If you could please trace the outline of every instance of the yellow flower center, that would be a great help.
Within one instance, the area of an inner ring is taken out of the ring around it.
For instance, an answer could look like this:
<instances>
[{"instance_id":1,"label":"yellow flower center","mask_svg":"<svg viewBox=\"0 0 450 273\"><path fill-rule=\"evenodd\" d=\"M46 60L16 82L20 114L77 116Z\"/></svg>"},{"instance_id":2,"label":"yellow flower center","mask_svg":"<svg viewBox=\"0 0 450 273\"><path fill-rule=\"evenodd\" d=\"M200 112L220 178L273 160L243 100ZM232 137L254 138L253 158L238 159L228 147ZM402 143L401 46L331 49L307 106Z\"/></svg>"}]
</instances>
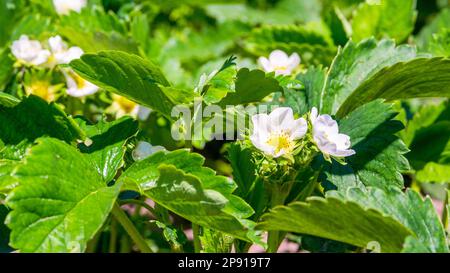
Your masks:
<instances>
[{"instance_id":1,"label":"yellow flower center","mask_svg":"<svg viewBox=\"0 0 450 273\"><path fill-rule=\"evenodd\" d=\"M81 77L77 74L73 72L71 72L70 75L74 80L76 84L78 89L83 89L86 85L86 81Z\"/></svg>"},{"instance_id":2,"label":"yellow flower center","mask_svg":"<svg viewBox=\"0 0 450 273\"><path fill-rule=\"evenodd\" d=\"M124 97L117 95L113 95L114 102L119 106L120 110L127 114L131 113L133 111L137 104L134 102Z\"/></svg>"},{"instance_id":3,"label":"yellow flower center","mask_svg":"<svg viewBox=\"0 0 450 273\"><path fill-rule=\"evenodd\" d=\"M53 101L55 98L55 94L50 82L43 80L36 80L38 81L33 81L30 86L25 86L27 94L32 94L40 97L47 101Z\"/></svg>"},{"instance_id":4,"label":"yellow flower center","mask_svg":"<svg viewBox=\"0 0 450 273\"><path fill-rule=\"evenodd\" d=\"M287 70L287 66L276 66L274 70L279 71L283 71Z\"/></svg>"},{"instance_id":5,"label":"yellow flower center","mask_svg":"<svg viewBox=\"0 0 450 273\"><path fill-rule=\"evenodd\" d=\"M267 144L275 148L275 152L276 154L283 150L286 152L284 153L289 153L293 150L294 146L293 142L290 138L288 134L284 133L279 133L281 134L272 134L267 141Z\"/></svg>"}]
</instances>

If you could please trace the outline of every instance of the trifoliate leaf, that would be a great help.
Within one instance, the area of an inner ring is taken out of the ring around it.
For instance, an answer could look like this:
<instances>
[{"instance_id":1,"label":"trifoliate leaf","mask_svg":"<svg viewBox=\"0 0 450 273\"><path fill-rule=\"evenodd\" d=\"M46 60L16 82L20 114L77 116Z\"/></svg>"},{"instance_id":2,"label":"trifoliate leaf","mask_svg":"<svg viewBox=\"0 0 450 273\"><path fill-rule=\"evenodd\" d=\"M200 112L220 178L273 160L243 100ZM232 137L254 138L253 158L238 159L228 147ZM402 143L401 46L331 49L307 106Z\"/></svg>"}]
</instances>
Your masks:
<instances>
[{"instance_id":1,"label":"trifoliate leaf","mask_svg":"<svg viewBox=\"0 0 450 273\"><path fill-rule=\"evenodd\" d=\"M339 123L340 132L349 136L352 143L352 148L356 151L355 155L346 159L348 164L344 166L336 162L326 165L324 169L326 176L326 181L332 184L340 191L345 191L348 187L359 186L373 186L385 189L394 186L399 188L403 188L403 178L401 172L409 169L409 163L403 155L409 151L404 144L395 134L404 128L402 123L394 119L397 114L392 108L392 105L384 104L380 99L360 107L341 120Z\"/></svg>"},{"instance_id":2,"label":"trifoliate leaf","mask_svg":"<svg viewBox=\"0 0 450 273\"><path fill-rule=\"evenodd\" d=\"M92 165L88 155L84 155L71 146L59 140L48 138L40 138L38 144L30 149L24 164L19 166L15 175L20 179L20 185L8 196L7 205L12 208L12 212L8 215L7 224L12 231L10 245L22 252L84 252L87 243L95 234L102 225L108 215L119 192L121 185L118 183L111 187L107 186L102 177Z\"/></svg>"},{"instance_id":3,"label":"trifoliate leaf","mask_svg":"<svg viewBox=\"0 0 450 273\"><path fill-rule=\"evenodd\" d=\"M304 86L306 97L306 102L308 106L308 109L312 109L313 107L320 108L321 98L320 96L325 82L326 75L326 71L321 67L310 67L306 72L298 74L297 78Z\"/></svg>"},{"instance_id":4,"label":"trifoliate leaf","mask_svg":"<svg viewBox=\"0 0 450 273\"><path fill-rule=\"evenodd\" d=\"M378 42L374 39L368 39L357 44L351 41L338 53L328 73L326 81L321 93L321 112L334 114L345 100L352 94L356 93L355 90L366 80L385 67L401 62L407 61L415 58L416 54L414 48L406 45L396 47L394 42L390 40L383 40Z\"/></svg>"}]
</instances>

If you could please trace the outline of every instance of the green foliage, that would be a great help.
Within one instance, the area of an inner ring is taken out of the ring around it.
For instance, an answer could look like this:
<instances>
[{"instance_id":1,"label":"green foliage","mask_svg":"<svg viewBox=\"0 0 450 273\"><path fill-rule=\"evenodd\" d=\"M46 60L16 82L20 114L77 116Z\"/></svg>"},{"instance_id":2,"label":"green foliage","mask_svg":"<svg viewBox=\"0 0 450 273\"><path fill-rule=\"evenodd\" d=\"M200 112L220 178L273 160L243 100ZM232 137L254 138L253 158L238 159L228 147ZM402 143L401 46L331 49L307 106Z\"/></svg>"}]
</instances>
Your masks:
<instances>
[{"instance_id":1,"label":"green foliage","mask_svg":"<svg viewBox=\"0 0 450 273\"><path fill-rule=\"evenodd\" d=\"M405 133L403 137L409 146L411 151L407 156L414 170L417 170L416 179L422 182L450 182L450 177L449 173L450 169L450 109L447 101L442 104L425 106L420 109L408 123Z\"/></svg>"},{"instance_id":2,"label":"green foliage","mask_svg":"<svg viewBox=\"0 0 450 273\"><path fill-rule=\"evenodd\" d=\"M202 157L196 154L192 154L185 150L179 150L169 153L159 152L141 161L135 163L122 175L118 181L124 184L126 188L135 189L141 192L162 206L199 225L214 229L227 233L244 240L256 240L250 229L253 223L245 219L253 214L252 208L240 198L232 194L236 187L234 182L223 176L217 176L213 170L202 166L204 161Z\"/></svg>"},{"instance_id":3,"label":"green foliage","mask_svg":"<svg viewBox=\"0 0 450 273\"><path fill-rule=\"evenodd\" d=\"M118 183L110 187L104 182L102 176L92 164L88 156L82 154L72 147L59 140L48 138L38 139L38 144L31 149L24 164L19 167L15 175L20 179L20 185L8 196L7 205L12 208L12 212L8 215L7 224L12 231L11 236L11 246L23 252L81 252L85 250L87 242L92 238L102 225L108 215L117 196L121 185Z\"/></svg>"},{"instance_id":4,"label":"green foliage","mask_svg":"<svg viewBox=\"0 0 450 273\"><path fill-rule=\"evenodd\" d=\"M43 136L48 136L60 139L69 142L83 138L83 134L74 121L64 113L58 105L54 103L49 104L40 98L35 96L30 96L23 99L20 103L13 107L0 106L0 138L4 144L10 144L17 145L25 139L29 142L33 142L37 138Z\"/></svg>"},{"instance_id":5,"label":"green foliage","mask_svg":"<svg viewBox=\"0 0 450 273\"><path fill-rule=\"evenodd\" d=\"M343 102L338 111L337 115L342 116L359 106L372 100L382 98L389 101L402 99L434 97L450 97L450 60L441 58L420 58L402 63L398 63L390 67L386 67L362 84Z\"/></svg>"},{"instance_id":6,"label":"green foliage","mask_svg":"<svg viewBox=\"0 0 450 273\"><path fill-rule=\"evenodd\" d=\"M378 42L374 39L369 39L356 44L350 41L338 54L334 60L327 76L326 83L321 93L321 112L335 114L339 108L350 95L356 93L355 90L368 79L384 68L400 62L408 61L416 57L415 51L412 47L405 45L396 47L394 42L390 40L383 40Z\"/></svg>"},{"instance_id":7,"label":"green foliage","mask_svg":"<svg viewBox=\"0 0 450 273\"><path fill-rule=\"evenodd\" d=\"M256 56L268 56L272 51L277 49L282 50L289 54L295 53L299 54L303 63L310 64L329 64L335 54L336 50L330 37L328 32L325 27L319 24L310 24L305 27L294 25L265 26L252 31L246 40L244 45L246 50Z\"/></svg>"},{"instance_id":8,"label":"green foliage","mask_svg":"<svg viewBox=\"0 0 450 273\"><path fill-rule=\"evenodd\" d=\"M408 243L412 241L421 247L418 252L448 252L444 231L430 199L422 200L418 194L412 191L404 193L394 188L384 191L374 188L363 190L356 188L350 188L347 193L329 192L326 198L312 197L305 202L296 202L287 206L277 207L263 217L262 223L258 224L258 228L296 232L308 234L343 242L364 248L370 246L372 241L380 245L382 252L398 252L402 250L405 239L408 238ZM397 200L392 203L388 200Z\"/></svg>"},{"instance_id":9,"label":"green foliage","mask_svg":"<svg viewBox=\"0 0 450 273\"><path fill-rule=\"evenodd\" d=\"M91 82L107 90L126 97L142 105L150 107L170 118L170 114L173 107L179 104L185 104L193 101L194 93L189 91L171 88L168 82L158 67L151 62L140 57L123 52L117 51L106 51L96 54L84 54L82 58L71 62L71 67L78 73Z\"/></svg>"},{"instance_id":10,"label":"green foliage","mask_svg":"<svg viewBox=\"0 0 450 273\"><path fill-rule=\"evenodd\" d=\"M82 153L89 154L89 158L92 162L92 164L102 176L106 184L114 178L118 170L123 164L123 158L126 152L125 145L128 139L136 135L138 130L138 126L137 122L127 117L125 117L111 122L101 121L94 125L89 125L82 121L81 122L81 127L89 140L88 140L78 146Z\"/></svg>"},{"instance_id":11,"label":"green foliage","mask_svg":"<svg viewBox=\"0 0 450 273\"><path fill-rule=\"evenodd\" d=\"M399 42L406 40L414 28L415 20L417 16L416 5L416 0L378 0L380 1L365 2L359 5L354 14L352 20L352 39L355 41L359 41L373 36L378 39L387 38L392 38Z\"/></svg>"},{"instance_id":12,"label":"green foliage","mask_svg":"<svg viewBox=\"0 0 450 273\"><path fill-rule=\"evenodd\" d=\"M405 145L396 135L403 127L402 123L394 119L397 114L392 108L392 105L385 104L380 99L360 107L341 120L339 126L341 132L350 136L353 148L357 154L348 159L348 164L343 166L335 161L324 168L326 178L325 182L330 183L340 191L344 192L350 187L356 187L372 186L386 189L392 187L403 188L403 179L401 172L409 169L409 165L404 155L408 150Z\"/></svg>"},{"instance_id":13,"label":"green foliage","mask_svg":"<svg viewBox=\"0 0 450 273\"><path fill-rule=\"evenodd\" d=\"M281 87L277 81L263 72L259 70L250 70L246 68L243 68L238 71L236 78L235 84L235 88L234 92L229 92L225 98L220 101L220 105L224 106L229 105L237 105L250 103L254 102L258 102L270 94L281 91Z\"/></svg>"}]
</instances>

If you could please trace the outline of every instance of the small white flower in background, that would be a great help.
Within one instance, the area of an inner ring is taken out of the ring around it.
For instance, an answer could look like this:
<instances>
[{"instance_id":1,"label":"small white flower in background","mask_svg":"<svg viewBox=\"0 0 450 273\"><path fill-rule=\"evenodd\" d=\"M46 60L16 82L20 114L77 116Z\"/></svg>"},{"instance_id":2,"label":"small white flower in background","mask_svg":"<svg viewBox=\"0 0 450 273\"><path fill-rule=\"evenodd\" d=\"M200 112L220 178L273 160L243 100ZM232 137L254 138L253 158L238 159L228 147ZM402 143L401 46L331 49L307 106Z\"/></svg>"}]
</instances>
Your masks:
<instances>
[{"instance_id":1,"label":"small white flower in background","mask_svg":"<svg viewBox=\"0 0 450 273\"><path fill-rule=\"evenodd\" d=\"M70 11L74 11L79 13L87 4L87 0L53 0L53 4L57 13L61 15L66 15L70 13Z\"/></svg>"},{"instance_id":2,"label":"small white flower in background","mask_svg":"<svg viewBox=\"0 0 450 273\"><path fill-rule=\"evenodd\" d=\"M82 49L76 46L68 48L67 44L63 41L61 37L58 35L59 36L55 36L48 39L48 43L50 47L51 52L53 56L54 62L56 64L67 64L71 62L72 60L80 58L83 54L84 53Z\"/></svg>"},{"instance_id":3,"label":"small white flower in background","mask_svg":"<svg viewBox=\"0 0 450 273\"><path fill-rule=\"evenodd\" d=\"M250 137L250 139L254 146L266 154L276 158L283 156L289 156L295 149L297 140L302 138L306 134L308 126L306 121L303 117L295 120L292 109L287 107L280 107L271 112L269 115L265 114L257 114L252 117L253 127L253 131Z\"/></svg>"},{"instance_id":4,"label":"small white flower in background","mask_svg":"<svg viewBox=\"0 0 450 273\"><path fill-rule=\"evenodd\" d=\"M275 72L276 75L290 75L294 69L298 67L300 63L300 57L297 53L293 53L290 57L284 52L280 50L275 50L270 53L269 58L264 57L260 57L258 60L259 65L267 72Z\"/></svg>"},{"instance_id":5,"label":"small white flower in background","mask_svg":"<svg viewBox=\"0 0 450 273\"><path fill-rule=\"evenodd\" d=\"M48 43L52 54L51 66L54 66L56 64L69 64L72 60L80 58L84 53L82 49L78 47L72 47L68 48L67 44L63 40L59 35L48 39ZM66 79L67 89L67 94L74 97L82 97L94 94L99 90L99 87L82 78L71 69L64 68L62 71Z\"/></svg>"},{"instance_id":6,"label":"small white flower in background","mask_svg":"<svg viewBox=\"0 0 450 273\"><path fill-rule=\"evenodd\" d=\"M139 141L135 148L132 152L132 158L136 161L140 161L148 157L157 152L162 151L166 151L166 149L162 146L154 146L147 142L143 141Z\"/></svg>"},{"instance_id":7,"label":"small white flower in background","mask_svg":"<svg viewBox=\"0 0 450 273\"><path fill-rule=\"evenodd\" d=\"M63 73L66 79L67 89L67 94L74 97L82 97L94 94L95 93L99 90L99 87L82 78L72 70L70 69L66 69L68 70L63 70Z\"/></svg>"},{"instance_id":8,"label":"small white flower in background","mask_svg":"<svg viewBox=\"0 0 450 273\"><path fill-rule=\"evenodd\" d=\"M29 40L29 37L26 35L22 35L20 38L12 43L11 50L12 53L18 61L27 65L33 65L37 66L46 63L51 54L49 50L44 50L40 42L35 40Z\"/></svg>"},{"instance_id":9,"label":"small white flower in background","mask_svg":"<svg viewBox=\"0 0 450 273\"><path fill-rule=\"evenodd\" d=\"M347 157L355 154L355 150L349 149L351 145L350 137L344 134L340 134L338 125L336 121L332 119L332 117L328 115L319 115L317 108L313 107L311 111L310 118L312 124L313 130L313 138L315 142L318 147L329 161L329 156L333 156L338 158Z\"/></svg>"},{"instance_id":10,"label":"small white flower in background","mask_svg":"<svg viewBox=\"0 0 450 273\"><path fill-rule=\"evenodd\" d=\"M153 110L149 108L144 106L138 105L136 105L131 114L134 116L136 116L139 120L143 121L147 120L150 115L152 111Z\"/></svg>"}]
</instances>

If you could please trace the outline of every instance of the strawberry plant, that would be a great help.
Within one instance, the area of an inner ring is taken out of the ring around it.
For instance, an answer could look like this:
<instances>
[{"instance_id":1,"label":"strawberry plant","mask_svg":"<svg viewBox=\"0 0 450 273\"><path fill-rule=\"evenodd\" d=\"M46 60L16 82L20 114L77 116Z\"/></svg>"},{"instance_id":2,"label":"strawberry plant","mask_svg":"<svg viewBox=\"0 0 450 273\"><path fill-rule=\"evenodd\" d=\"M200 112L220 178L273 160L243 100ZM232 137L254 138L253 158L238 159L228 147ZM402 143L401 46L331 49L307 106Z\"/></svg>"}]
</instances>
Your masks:
<instances>
[{"instance_id":1,"label":"strawberry plant","mask_svg":"<svg viewBox=\"0 0 450 273\"><path fill-rule=\"evenodd\" d=\"M450 7L448 1L380 0L337 1L333 0L192 1L100 0L3 0L0 8L0 252L110 252L186 252L207 253L288 252L287 245L294 245L294 252L390 252L449 253L450 115Z\"/></svg>"}]
</instances>

